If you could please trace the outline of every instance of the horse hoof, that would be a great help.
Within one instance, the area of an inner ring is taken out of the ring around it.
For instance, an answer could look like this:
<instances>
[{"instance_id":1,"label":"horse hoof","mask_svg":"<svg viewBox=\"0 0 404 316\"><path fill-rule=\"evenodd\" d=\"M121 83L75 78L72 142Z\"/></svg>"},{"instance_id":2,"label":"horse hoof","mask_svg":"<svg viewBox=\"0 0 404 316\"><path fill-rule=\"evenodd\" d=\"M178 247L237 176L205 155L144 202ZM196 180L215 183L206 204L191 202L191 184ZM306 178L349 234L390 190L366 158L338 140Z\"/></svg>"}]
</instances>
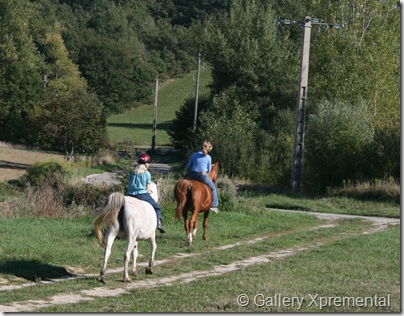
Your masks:
<instances>
[{"instance_id":1,"label":"horse hoof","mask_svg":"<svg viewBox=\"0 0 404 316\"><path fill-rule=\"evenodd\" d=\"M208 240L208 238L204 236L203 239L203 240L207 241L205 240Z\"/></svg>"},{"instance_id":2,"label":"horse hoof","mask_svg":"<svg viewBox=\"0 0 404 316\"><path fill-rule=\"evenodd\" d=\"M101 277L97 279L100 283L105 284L106 283L104 279L104 278Z\"/></svg>"},{"instance_id":3,"label":"horse hoof","mask_svg":"<svg viewBox=\"0 0 404 316\"><path fill-rule=\"evenodd\" d=\"M131 279L129 278L124 278L123 281L125 283L130 283L131 281Z\"/></svg>"},{"instance_id":4,"label":"horse hoof","mask_svg":"<svg viewBox=\"0 0 404 316\"><path fill-rule=\"evenodd\" d=\"M151 268L149 267L147 267L145 271L146 274L151 274L149 275L153 274L153 272Z\"/></svg>"},{"instance_id":5,"label":"horse hoof","mask_svg":"<svg viewBox=\"0 0 404 316\"><path fill-rule=\"evenodd\" d=\"M131 275L132 273L132 276L137 276L138 274L138 272L136 271L132 271Z\"/></svg>"}]
</instances>

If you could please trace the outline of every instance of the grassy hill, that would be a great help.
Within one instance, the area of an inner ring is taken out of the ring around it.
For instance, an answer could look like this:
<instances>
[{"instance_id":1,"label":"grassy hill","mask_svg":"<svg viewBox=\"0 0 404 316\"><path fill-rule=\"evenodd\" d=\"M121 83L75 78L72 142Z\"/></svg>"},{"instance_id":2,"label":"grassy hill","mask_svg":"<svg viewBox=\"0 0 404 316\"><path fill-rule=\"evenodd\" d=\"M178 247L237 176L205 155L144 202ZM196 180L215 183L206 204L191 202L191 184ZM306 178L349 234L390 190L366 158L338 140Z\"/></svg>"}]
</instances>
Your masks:
<instances>
[{"instance_id":1,"label":"grassy hill","mask_svg":"<svg viewBox=\"0 0 404 316\"><path fill-rule=\"evenodd\" d=\"M170 139L167 133L175 116L175 112L179 109L186 99L195 97L196 80L192 77L197 76L195 71L181 78L171 80L160 85L158 93L157 119L156 142L156 146L170 146ZM122 142L129 142L135 145L142 146L151 146L153 122L154 102L150 104L145 104L133 110L123 113L111 116L108 119L107 129L109 140L114 144ZM209 83L211 82L211 73L210 69L206 68L200 73L199 92L199 96L207 92Z\"/></svg>"}]
</instances>

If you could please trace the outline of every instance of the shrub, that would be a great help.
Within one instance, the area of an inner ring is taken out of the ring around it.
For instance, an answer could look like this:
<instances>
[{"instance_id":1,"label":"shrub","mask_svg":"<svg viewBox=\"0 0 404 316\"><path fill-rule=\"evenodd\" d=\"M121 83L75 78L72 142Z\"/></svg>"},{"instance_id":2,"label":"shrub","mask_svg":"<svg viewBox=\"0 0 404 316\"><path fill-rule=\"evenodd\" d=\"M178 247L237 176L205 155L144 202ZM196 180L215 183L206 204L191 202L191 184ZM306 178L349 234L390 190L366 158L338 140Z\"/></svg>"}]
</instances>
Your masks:
<instances>
[{"instance_id":1,"label":"shrub","mask_svg":"<svg viewBox=\"0 0 404 316\"><path fill-rule=\"evenodd\" d=\"M60 161L54 160L50 160L36 163L27 169L27 175L23 176L22 182L29 183L30 185L38 187L38 186L46 181L47 184L53 187L56 187L63 181L64 177L70 174L69 168L67 164Z\"/></svg>"},{"instance_id":2,"label":"shrub","mask_svg":"<svg viewBox=\"0 0 404 316\"><path fill-rule=\"evenodd\" d=\"M80 182L72 183L66 186L64 195L63 204L69 207L76 205L79 205L85 207L89 207L95 209L100 206L104 203L107 196L111 193L119 190L119 186L113 185L97 185L86 183Z\"/></svg>"},{"instance_id":3,"label":"shrub","mask_svg":"<svg viewBox=\"0 0 404 316\"><path fill-rule=\"evenodd\" d=\"M92 157L91 161L91 165L93 166L106 165L110 165L118 162L119 158L118 154L114 151L112 151L107 149L103 149L99 151Z\"/></svg>"},{"instance_id":4,"label":"shrub","mask_svg":"<svg viewBox=\"0 0 404 316\"><path fill-rule=\"evenodd\" d=\"M237 207L236 199L237 193L237 189L234 183L226 176L224 177L219 177L217 181L217 187L219 203L219 207L221 211L235 211Z\"/></svg>"},{"instance_id":5,"label":"shrub","mask_svg":"<svg viewBox=\"0 0 404 316\"><path fill-rule=\"evenodd\" d=\"M37 187L30 187L26 189L27 198L28 202L34 206L32 212L32 216L40 216L48 218L57 218L65 216L65 208L63 202L63 190L60 185L58 188L54 188L51 182L45 181L40 183Z\"/></svg>"},{"instance_id":6,"label":"shrub","mask_svg":"<svg viewBox=\"0 0 404 316\"><path fill-rule=\"evenodd\" d=\"M304 172L304 181L308 188L315 191L324 192L326 188L340 185L344 179L349 179L352 181L362 178L367 172L367 160L365 155L366 151L373 139L373 133L371 121L371 117L363 104L351 104L339 101L334 103L323 101L318 109L316 113L309 115L307 125L307 133Z\"/></svg>"}]
</instances>

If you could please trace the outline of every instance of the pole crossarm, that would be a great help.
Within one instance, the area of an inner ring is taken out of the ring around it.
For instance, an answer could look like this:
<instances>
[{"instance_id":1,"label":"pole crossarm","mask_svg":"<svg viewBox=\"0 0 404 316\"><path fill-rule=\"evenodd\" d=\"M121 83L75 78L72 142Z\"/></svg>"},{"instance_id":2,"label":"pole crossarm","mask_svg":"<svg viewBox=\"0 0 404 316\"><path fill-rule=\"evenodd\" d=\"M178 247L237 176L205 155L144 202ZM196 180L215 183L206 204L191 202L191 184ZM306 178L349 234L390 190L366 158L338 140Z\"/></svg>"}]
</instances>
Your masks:
<instances>
[{"instance_id":1,"label":"pole crossarm","mask_svg":"<svg viewBox=\"0 0 404 316\"><path fill-rule=\"evenodd\" d=\"M304 27L307 22L311 21L312 26L313 25L322 25L326 27L327 28L334 28L338 29L345 26L344 24L338 23L334 23L324 22L324 20L317 18L313 17L305 17L302 21L298 21L287 19L278 19L274 22L276 26L284 25L299 24Z\"/></svg>"}]
</instances>

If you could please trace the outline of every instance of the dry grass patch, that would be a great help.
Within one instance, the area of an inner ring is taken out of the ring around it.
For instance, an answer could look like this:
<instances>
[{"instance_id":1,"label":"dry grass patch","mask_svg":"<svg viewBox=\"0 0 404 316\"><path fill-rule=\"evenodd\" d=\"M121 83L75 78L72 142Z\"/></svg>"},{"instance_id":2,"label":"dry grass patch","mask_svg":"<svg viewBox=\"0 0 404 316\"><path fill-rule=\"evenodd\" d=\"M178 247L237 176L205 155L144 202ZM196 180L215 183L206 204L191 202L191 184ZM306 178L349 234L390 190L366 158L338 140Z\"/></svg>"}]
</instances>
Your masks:
<instances>
[{"instance_id":1,"label":"dry grass patch","mask_svg":"<svg viewBox=\"0 0 404 316\"><path fill-rule=\"evenodd\" d=\"M53 159L64 160L64 156L59 154L55 154L40 152L32 150L25 150L13 148L5 147L0 147L0 180L6 180L17 179L26 173L26 169L33 164L39 161Z\"/></svg>"}]
</instances>

